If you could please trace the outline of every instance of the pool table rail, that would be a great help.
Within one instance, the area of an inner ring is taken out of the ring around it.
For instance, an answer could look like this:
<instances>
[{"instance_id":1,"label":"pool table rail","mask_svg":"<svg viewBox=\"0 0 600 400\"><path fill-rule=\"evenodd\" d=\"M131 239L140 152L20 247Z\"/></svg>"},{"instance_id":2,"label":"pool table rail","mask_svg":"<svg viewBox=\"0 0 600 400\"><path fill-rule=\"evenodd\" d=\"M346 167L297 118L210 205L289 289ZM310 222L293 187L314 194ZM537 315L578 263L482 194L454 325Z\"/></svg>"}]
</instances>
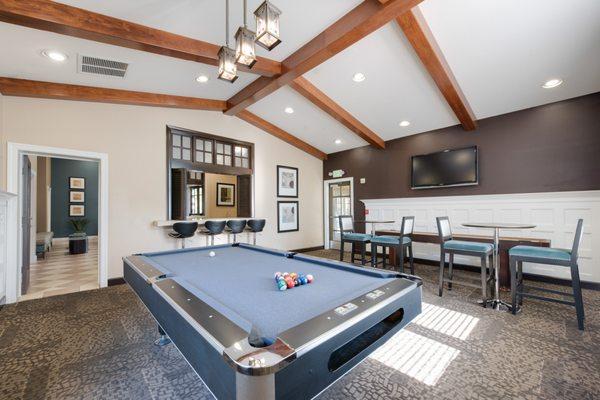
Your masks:
<instances>
[{"instance_id":1,"label":"pool table rail","mask_svg":"<svg viewBox=\"0 0 600 400\"><path fill-rule=\"evenodd\" d=\"M264 347L255 347L250 344L249 337L253 329L251 322L244 319L232 310L219 311L178 283L175 275L158 269L146 255L134 255L123 258L125 279L140 298L145 306L177 346L181 337L181 321L185 321L225 362L238 375L257 377L277 374L290 374L286 367L294 362L299 365L309 364L317 357L326 357L335 368L321 373L321 379L332 379L342 374L392 334L412 320L421 310L421 288L422 282L420 278L392 271L372 268L360 268L343 263L330 261L299 254L270 250L271 254L316 263L338 269L349 269L362 274L394 279L386 282L377 288L336 306L277 335L272 344ZM347 354L335 360L332 354L337 349ZM357 350L346 350L351 342L360 342ZM169 309L175 310L180 319L180 323L174 323L175 319ZM379 329L379 333L368 335L372 328ZM253 250L265 250L248 247Z\"/></svg>"}]
</instances>

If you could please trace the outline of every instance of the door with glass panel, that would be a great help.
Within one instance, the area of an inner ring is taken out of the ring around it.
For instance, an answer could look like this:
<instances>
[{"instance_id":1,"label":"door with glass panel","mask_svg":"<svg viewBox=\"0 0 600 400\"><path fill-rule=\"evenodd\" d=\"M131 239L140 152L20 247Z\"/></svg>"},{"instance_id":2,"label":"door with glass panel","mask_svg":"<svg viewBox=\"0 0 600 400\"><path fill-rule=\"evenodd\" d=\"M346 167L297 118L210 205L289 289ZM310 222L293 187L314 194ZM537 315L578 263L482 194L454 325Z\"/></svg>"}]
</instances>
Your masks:
<instances>
[{"instance_id":1,"label":"door with glass panel","mask_svg":"<svg viewBox=\"0 0 600 400\"><path fill-rule=\"evenodd\" d=\"M350 215L352 211L352 197L350 181L345 181L343 182L329 183L329 246L330 248L339 249L340 245L340 239L339 221L336 216L343 215Z\"/></svg>"}]
</instances>

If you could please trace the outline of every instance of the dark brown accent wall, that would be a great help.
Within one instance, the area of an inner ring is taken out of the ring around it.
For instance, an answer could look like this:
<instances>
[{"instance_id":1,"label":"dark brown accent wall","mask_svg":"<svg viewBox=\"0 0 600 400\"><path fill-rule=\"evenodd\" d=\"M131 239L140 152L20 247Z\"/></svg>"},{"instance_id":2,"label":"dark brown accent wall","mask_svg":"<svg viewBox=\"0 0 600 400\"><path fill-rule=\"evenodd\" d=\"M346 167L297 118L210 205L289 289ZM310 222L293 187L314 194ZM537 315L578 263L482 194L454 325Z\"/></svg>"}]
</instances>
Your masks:
<instances>
[{"instance_id":1,"label":"dark brown accent wall","mask_svg":"<svg viewBox=\"0 0 600 400\"><path fill-rule=\"evenodd\" d=\"M359 199L471 195L523 193L586 190L600 189L600 92L594 94L480 120L478 130L466 131L459 125L388 141L384 150L368 146L331 154L324 163L324 179L330 179L328 172L338 169L346 171L346 177L355 177L355 215L363 216L364 206ZM446 149L464 147L477 144L479 151L479 162L480 184L476 186L410 190L410 159L412 155L425 154ZM359 178L366 178L366 184L359 184Z\"/></svg>"}]
</instances>

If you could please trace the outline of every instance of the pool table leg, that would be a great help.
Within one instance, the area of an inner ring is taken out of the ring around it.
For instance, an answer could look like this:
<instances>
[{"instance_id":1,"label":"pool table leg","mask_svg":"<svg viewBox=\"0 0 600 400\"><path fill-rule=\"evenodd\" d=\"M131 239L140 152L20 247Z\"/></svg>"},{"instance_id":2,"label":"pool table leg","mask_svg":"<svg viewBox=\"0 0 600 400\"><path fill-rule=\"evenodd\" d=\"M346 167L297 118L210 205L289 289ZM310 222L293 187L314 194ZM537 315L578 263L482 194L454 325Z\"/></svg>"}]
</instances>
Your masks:
<instances>
[{"instance_id":1,"label":"pool table leg","mask_svg":"<svg viewBox=\"0 0 600 400\"><path fill-rule=\"evenodd\" d=\"M275 375L271 374L260 376L254 376L246 375L236 372L236 400L275 400Z\"/></svg>"},{"instance_id":2,"label":"pool table leg","mask_svg":"<svg viewBox=\"0 0 600 400\"><path fill-rule=\"evenodd\" d=\"M162 329L160 325L158 325L158 330L160 337L154 343L155 345L160 346L164 346L171 343L171 341L169 337L167 336L166 332Z\"/></svg>"}]
</instances>

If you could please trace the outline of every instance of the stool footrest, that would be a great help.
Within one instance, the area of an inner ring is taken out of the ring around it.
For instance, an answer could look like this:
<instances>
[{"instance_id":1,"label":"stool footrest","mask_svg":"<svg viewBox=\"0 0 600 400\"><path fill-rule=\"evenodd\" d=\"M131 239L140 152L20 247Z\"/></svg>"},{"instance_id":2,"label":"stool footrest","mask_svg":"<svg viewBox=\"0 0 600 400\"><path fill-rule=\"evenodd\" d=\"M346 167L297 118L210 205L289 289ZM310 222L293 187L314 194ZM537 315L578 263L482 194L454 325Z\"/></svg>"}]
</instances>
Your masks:
<instances>
[{"instance_id":1,"label":"stool footrest","mask_svg":"<svg viewBox=\"0 0 600 400\"><path fill-rule=\"evenodd\" d=\"M527 290L522 293L526 293L532 290L538 291L555 294L566 296L574 297L573 293L568 293L556 290L538 287L530 286L523 286L524 290Z\"/></svg>"},{"instance_id":2,"label":"stool footrest","mask_svg":"<svg viewBox=\"0 0 600 400\"><path fill-rule=\"evenodd\" d=\"M539 295L537 295L529 293L524 293L520 292L522 293L518 293L518 296L532 298L540 300L548 301L573 306L575 306L575 302L571 301L564 300L551 298Z\"/></svg>"}]
</instances>

